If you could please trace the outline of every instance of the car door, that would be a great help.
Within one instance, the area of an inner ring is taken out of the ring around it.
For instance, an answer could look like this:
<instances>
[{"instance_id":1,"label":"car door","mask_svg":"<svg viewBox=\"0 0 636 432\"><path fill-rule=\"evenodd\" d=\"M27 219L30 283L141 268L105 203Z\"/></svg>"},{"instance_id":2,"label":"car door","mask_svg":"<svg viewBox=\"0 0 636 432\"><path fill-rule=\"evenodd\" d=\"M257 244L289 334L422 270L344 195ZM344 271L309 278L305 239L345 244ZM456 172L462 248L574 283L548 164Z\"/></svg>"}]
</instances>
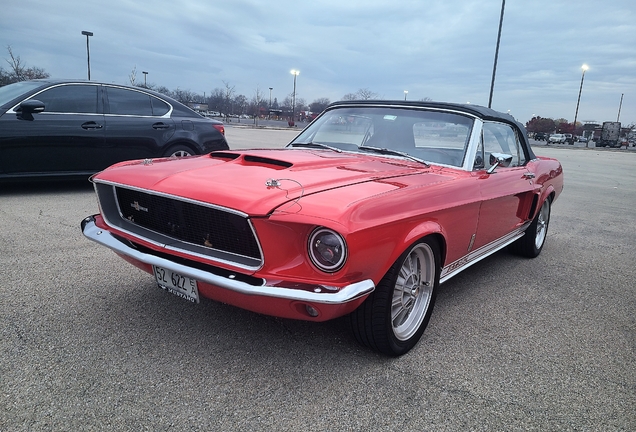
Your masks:
<instances>
[{"instance_id":1,"label":"car door","mask_svg":"<svg viewBox=\"0 0 636 432\"><path fill-rule=\"evenodd\" d=\"M154 96L142 91L113 86L105 86L107 106L105 115L106 129L105 137L108 150L104 157L112 163L124 160L149 158L163 156L164 147L175 132L175 125L170 116L171 106Z\"/></svg>"},{"instance_id":2,"label":"car door","mask_svg":"<svg viewBox=\"0 0 636 432\"><path fill-rule=\"evenodd\" d=\"M478 183L481 196L481 202L476 237L473 245L474 249L482 247L496 247L498 242L504 241L513 233L518 232L520 227L528 220L530 209L536 188L533 175L527 166L527 157L520 143L518 135L515 129L507 124L492 122L485 122L482 131L482 141L480 145L483 156L483 167L479 167ZM491 166L490 155L494 153L512 155L512 160L509 166L497 166L490 175L487 171Z\"/></svg>"},{"instance_id":3,"label":"car door","mask_svg":"<svg viewBox=\"0 0 636 432\"><path fill-rule=\"evenodd\" d=\"M99 148L104 145L104 124L99 95L99 85L87 84L63 84L50 87L30 97L29 100L37 100L44 103L44 111L27 117L20 115L18 105L7 112L0 119L0 137L2 156L0 164L3 174L13 175L36 174L59 174L97 171L100 167L99 161L95 156Z\"/></svg>"}]
</instances>

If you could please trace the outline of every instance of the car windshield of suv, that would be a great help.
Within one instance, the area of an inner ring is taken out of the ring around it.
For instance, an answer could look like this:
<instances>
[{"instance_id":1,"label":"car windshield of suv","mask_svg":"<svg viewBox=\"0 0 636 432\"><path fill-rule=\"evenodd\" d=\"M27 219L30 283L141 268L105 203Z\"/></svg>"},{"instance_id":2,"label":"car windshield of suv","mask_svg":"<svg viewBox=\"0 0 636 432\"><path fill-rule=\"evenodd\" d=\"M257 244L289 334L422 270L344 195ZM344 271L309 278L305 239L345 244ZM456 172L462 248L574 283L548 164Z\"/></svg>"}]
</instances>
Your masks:
<instances>
[{"instance_id":1,"label":"car windshield of suv","mask_svg":"<svg viewBox=\"0 0 636 432\"><path fill-rule=\"evenodd\" d=\"M453 166L462 166L473 123L473 118L453 113L417 109L374 107L348 107L333 109L325 113L308 126L290 145L294 147L311 146L315 148L320 145L346 151L365 152L382 149L397 152L391 156L400 157L398 153L404 153L423 161Z\"/></svg>"},{"instance_id":2,"label":"car windshield of suv","mask_svg":"<svg viewBox=\"0 0 636 432\"><path fill-rule=\"evenodd\" d=\"M44 83L36 81L26 81L24 82L20 82L1 87L0 88L0 106L3 106L10 101L24 93L28 92L33 89L40 87Z\"/></svg>"}]
</instances>

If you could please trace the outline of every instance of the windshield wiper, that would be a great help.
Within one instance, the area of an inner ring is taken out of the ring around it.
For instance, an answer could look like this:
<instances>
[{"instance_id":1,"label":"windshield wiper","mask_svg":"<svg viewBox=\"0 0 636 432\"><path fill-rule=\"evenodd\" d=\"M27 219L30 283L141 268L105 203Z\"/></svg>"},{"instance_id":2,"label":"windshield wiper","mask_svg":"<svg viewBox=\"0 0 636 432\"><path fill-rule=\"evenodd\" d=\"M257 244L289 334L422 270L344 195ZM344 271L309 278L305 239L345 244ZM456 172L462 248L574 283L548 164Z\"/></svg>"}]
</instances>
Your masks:
<instances>
[{"instance_id":1,"label":"windshield wiper","mask_svg":"<svg viewBox=\"0 0 636 432\"><path fill-rule=\"evenodd\" d=\"M359 146L359 149L362 150L375 152L381 154L399 156L407 158L416 162L421 163L430 168L430 164L423 160L413 156L405 152L403 152L386 148L382 148L370 146L366 146L362 145L364 146Z\"/></svg>"},{"instance_id":2,"label":"windshield wiper","mask_svg":"<svg viewBox=\"0 0 636 432\"><path fill-rule=\"evenodd\" d=\"M290 144L291 147L301 147L318 148L327 149L340 153L342 152L342 150L338 148L324 144L316 142L301 143L295 142Z\"/></svg>"}]
</instances>

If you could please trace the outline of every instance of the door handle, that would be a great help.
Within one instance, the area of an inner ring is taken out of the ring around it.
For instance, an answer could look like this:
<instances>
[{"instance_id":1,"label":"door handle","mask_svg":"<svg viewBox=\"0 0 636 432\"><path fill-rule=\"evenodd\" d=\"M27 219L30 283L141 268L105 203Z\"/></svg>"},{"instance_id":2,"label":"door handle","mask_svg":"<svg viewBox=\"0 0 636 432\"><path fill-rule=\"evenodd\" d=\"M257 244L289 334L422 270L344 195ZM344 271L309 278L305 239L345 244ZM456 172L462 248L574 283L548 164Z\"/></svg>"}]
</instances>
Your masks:
<instances>
[{"instance_id":1,"label":"door handle","mask_svg":"<svg viewBox=\"0 0 636 432\"><path fill-rule=\"evenodd\" d=\"M151 126L155 129L160 130L169 129L170 127L170 126L164 123L160 122L156 123L155 123Z\"/></svg>"},{"instance_id":2,"label":"door handle","mask_svg":"<svg viewBox=\"0 0 636 432\"><path fill-rule=\"evenodd\" d=\"M100 129L104 126L93 121L89 121L82 124L81 127L86 130L91 130Z\"/></svg>"}]
</instances>

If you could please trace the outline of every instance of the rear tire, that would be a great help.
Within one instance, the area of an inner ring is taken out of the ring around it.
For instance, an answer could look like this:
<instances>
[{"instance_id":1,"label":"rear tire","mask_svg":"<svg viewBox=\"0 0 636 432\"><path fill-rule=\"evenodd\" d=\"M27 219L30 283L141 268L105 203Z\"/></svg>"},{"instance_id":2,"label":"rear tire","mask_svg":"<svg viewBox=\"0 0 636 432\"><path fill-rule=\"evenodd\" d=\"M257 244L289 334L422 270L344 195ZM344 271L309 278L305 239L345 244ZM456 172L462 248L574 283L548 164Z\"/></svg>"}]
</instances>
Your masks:
<instances>
[{"instance_id":1,"label":"rear tire","mask_svg":"<svg viewBox=\"0 0 636 432\"><path fill-rule=\"evenodd\" d=\"M537 257L540 253L546 241L549 224L551 208L551 201L548 197L544 202L541 208L530 225L527 229L524 235L513 244L513 251L519 255L531 258Z\"/></svg>"},{"instance_id":2,"label":"rear tire","mask_svg":"<svg viewBox=\"0 0 636 432\"><path fill-rule=\"evenodd\" d=\"M359 308L350 315L352 330L358 342L372 349L391 356L403 355L415 346L421 337L430 319L434 306L440 274L440 251L436 241L431 238L424 238L405 251L391 267L372 293Z\"/></svg>"}]
</instances>

